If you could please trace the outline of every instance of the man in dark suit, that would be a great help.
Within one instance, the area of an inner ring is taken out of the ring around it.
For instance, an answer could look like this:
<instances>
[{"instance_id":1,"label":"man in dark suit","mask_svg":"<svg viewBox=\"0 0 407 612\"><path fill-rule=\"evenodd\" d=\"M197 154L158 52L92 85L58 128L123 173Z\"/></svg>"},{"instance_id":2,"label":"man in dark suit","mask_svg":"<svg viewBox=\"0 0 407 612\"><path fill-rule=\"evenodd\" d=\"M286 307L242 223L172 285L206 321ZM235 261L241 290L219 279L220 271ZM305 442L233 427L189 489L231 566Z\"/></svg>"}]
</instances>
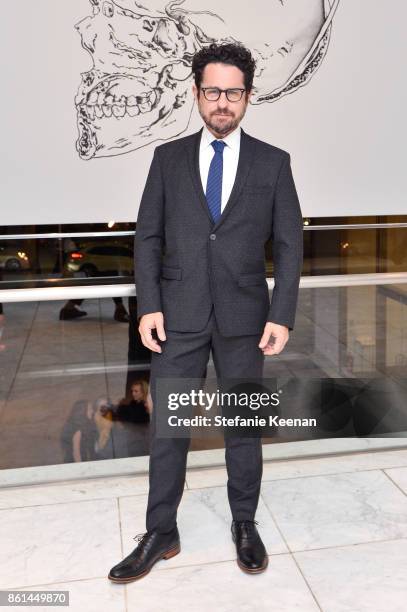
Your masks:
<instances>
[{"instance_id":1,"label":"man in dark suit","mask_svg":"<svg viewBox=\"0 0 407 612\"><path fill-rule=\"evenodd\" d=\"M211 45L194 54L192 67L195 81L193 91L204 126L196 133L156 147L141 202L135 237L135 262L139 328L143 344L152 351L150 386L154 408L151 426L150 481L145 533L134 551L110 571L109 578L117 582L127 582L145 576L158 559L167 559L181 551L176 516L184 487L189 439L156 436L155 415L166 408L155 402L156 382L160 377L203 378L211 350L218 378L261 377L265 355L275 355L281 352L294 325L302 260L302 218L288 153L247 134L239 125L244 115L251 95L255 64L250 52L238 44ZM232 537L236 545L238 566L246 572L255 573L266 570L268 557L254 520L260 492L262 473L262 447L260 437L225 437L225 453L228 476L227 489L232 516ZM272 237L275 285L270 303L266 278L264 246Z\"/></svg>"}]
</instances>

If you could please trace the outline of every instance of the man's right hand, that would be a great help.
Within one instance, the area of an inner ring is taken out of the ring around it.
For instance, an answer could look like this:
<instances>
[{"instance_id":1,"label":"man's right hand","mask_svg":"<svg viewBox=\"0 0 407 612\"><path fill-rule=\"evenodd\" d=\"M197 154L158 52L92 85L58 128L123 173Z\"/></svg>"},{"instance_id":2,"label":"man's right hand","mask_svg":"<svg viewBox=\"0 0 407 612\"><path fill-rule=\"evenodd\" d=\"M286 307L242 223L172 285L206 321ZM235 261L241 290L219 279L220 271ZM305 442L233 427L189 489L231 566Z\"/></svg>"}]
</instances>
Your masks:
<instances>
[{"instance_id":1,"label":"man's right hand","mask_svg":"<svg viewBox=\"0 0 407 612\"><path fill-rule=\"evenodd\" d=\"M152 351L160 353L162 352L161 346L159 344L152 336L152 330L156 329L158 338L162 341L166 341L166 337L164 327L164 317L162 312L155 312L143 315L140 319L138 331L139 330L142 342L144 346Z\"/></svg>"}]
</instances>

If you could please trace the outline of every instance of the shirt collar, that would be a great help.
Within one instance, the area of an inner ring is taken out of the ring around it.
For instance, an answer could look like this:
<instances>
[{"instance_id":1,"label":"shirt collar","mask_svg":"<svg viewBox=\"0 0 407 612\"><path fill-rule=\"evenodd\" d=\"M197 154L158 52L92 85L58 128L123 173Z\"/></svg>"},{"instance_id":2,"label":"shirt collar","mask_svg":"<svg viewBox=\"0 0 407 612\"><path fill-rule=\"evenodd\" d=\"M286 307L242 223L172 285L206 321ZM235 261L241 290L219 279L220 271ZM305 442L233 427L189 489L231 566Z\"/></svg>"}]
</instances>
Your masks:
<instances>
[{"instance_id":1,"label":"shirt collar","mask_svg":"<svg viewBox=\"0 0 407 612\"><path fill-rule=\"evenodd\" d=\"M239 146L241 134L241 128L239 125L236 129L227 136L223 138L219 139L224 141L230 148L235 149ZM214 136L208 129L204 124L201 139L201 147L204 148L211 146L212 141L216 138Z\"/></svg>"}]
</instances>

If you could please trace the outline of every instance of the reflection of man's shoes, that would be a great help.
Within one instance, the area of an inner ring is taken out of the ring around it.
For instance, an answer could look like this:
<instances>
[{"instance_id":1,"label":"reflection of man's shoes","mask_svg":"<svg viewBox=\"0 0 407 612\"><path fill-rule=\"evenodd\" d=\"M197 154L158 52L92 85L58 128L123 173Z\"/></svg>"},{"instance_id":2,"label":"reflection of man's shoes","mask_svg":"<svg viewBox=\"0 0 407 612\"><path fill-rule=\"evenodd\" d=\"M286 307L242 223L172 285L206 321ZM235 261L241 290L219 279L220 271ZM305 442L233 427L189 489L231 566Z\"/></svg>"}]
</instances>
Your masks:
<instances>
[{"instance_id":1,"label":"reflection of man's shoes","mask_svg":"<svg viewBox=\"0 0 407 612\"><path fill-rule=\"evenodd\" d=\"M63 307L60 311L59 315L59 319L62 320L74 319L80 317L87 315L87 311L83 311L76 307Z\"/></svg>"},{"instance_id":2,"label":"reflection of man's shoes","mask_svg":"<svg viewBox=\"0 0 407 612\"><path fill-rule=\"evenodd\" d=\"M109 579L115 582L124 583L133 581L143 577L148 574L154 564L161 559L169 559L180 552L180 542L178 529L176 526L171 532L164 534L154 531L147 532L138 536L139 542L138 546L122 561L111 569L108 575Z\"/></svg>"},{"instance_id":3,"label":"reflection of man's shoes","mask_svg":"<svg viewBox=\"0 0 407 612\"><path fill-rule=\"evenodd\" d=\"M257 521L243 520L245 521L232 521L232 538L236 545L237 557L237 563L242 570L248 573L258 573L262 572L267 568L268 562L268 558L267 553L256 527Z\"/></svg>"},{"instance_id":4,"label":"reflection of man's shoes","mask_svg":"<svg viewBox=\"0 0 407 612\"><path fill-rule=\"evenodd\" d=\"M121 322L129 322L129 317L127 312L123 304L118 304L116 307L114 315L114 320Z\"/></svg>"}]
</instances>

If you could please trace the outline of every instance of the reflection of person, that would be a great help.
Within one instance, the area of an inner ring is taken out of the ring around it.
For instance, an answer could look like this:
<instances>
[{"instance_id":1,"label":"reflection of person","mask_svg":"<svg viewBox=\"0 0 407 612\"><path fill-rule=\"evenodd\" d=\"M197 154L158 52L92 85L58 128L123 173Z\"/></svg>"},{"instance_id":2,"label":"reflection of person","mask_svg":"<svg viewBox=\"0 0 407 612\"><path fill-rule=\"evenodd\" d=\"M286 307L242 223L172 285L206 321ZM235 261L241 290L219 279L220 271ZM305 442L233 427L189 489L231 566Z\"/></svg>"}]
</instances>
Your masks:
<instances>
[{"instance_id":1,"label":"reflection of person","mask_svg":"<svg viewBox=\"0 0 407 612\"><path fill-rule=\"evenodd\" d=\"M79 306L83 303L84 299L73 299L67 301L65 305L61 309L59 315L59 320L68 320L86 316L87 312L80 309L76 307ZM120 297L114 297L113 300L115 304L114 320L121 322L129 322L129 317L126 309L123 303L123 299Z\"/></svg>"},{"instance_id":2,"label":"reflection of person","mask_svg":"<svg viewBox=\"0 0 407 612\"><path fill-rule=\"evenodd\" d=\"M107 444L109 440L112 427L112 420L108 411L110 404L106 397L102 396L92 402L89 400L79 400L75 402L71 412L61 432L60 437L62 447L64 451L64 462L75 462L95 460L105 458Z\"/></svg>"},{"instance_id":3,"label":"reflection of person","mask_svg":"<svg viewBox=\"0 0 407 612\"><path fill-rule=\"evenodd\" d=\"M195 134L156 147L141 202L135 237L135 254L139 325L142 341L152 352L150 384L154 409L151 422L150 481L146 521L147 529L134 552L110 570L109 578L117 582L127 582L144 576L159 559L171 557L181 551L176 518L184 487L189 439L156 436L156 414L167 407L155 404L156 385L158 378L173 377L202 379L211 349L218 378L254 378L262 376L265 355L276 355L283 349L294 323L302 259L302 218L288 153L249 135L239 127L250 99L255 65L250 52L243 47L233 44L204 47L193 57L194 82L193 91L205 126ZM262 447L260 437L226 437L225 441L228 478L227 489L232 515L232 536L236 546L238 566L244 571L255 574L266 569L268 558L254 519L260 492L262 472ZM275 285L270 305L266 279L264 248L270 236L273 244Z\"/></svg>"},{"instance_id":4,"label":"reflection of person","mask_svg":"<svg viewBox=\"0 0 407 612\"><path fill-rule=\"evenodd\" d=\"M56 258L54 266L52 272L55 273L63 272L66 261L70 252L77 249L77 244L72 237L65 237L64 239L55 239L54 249L56 254Z\"/></svg>"},{"instance_id":5,"label":"reflection of person","mask_svg":"<svg viewBox=\"0 0 407 612\"><path fill-rule=\"evenodd\" d=\"M113 404L104 396L100 396L95 400L93 405L94 413L94 418L98 432L98 436L95 447L98 459L113 458L113 453L111 431L113 426L112 419L109 413L109 410Z\"/></svg>"},{"instance_id":6,"label":"reflection of person","mask_svg":"<svg viewBox=\"0 0 407 612\"><path fill-rule=\"evenodd\" d=\"M113 421L125 421L135 423L148 423L150 420L149 411L150 413L150 407L148 401L148 385L146 381L142 380L136 380L131 386L129 394L119 402L117 406L111 409L111 414Z\"/></svg>"},{"instance_id":7,"label":"reflection of person","mask_svg":"<svg viewBox=\"0 0 407 612\"><path fill-rule=\"evenodd\" d=\"M63 428L60 436L61 444L64 451L64 463L70 462L91 461L97 458L95 449L98 436L98 430L94 419L95 413L91 402L87 400L79 400L75 402L70 415Z\"/></svg>"}]
</instances>

